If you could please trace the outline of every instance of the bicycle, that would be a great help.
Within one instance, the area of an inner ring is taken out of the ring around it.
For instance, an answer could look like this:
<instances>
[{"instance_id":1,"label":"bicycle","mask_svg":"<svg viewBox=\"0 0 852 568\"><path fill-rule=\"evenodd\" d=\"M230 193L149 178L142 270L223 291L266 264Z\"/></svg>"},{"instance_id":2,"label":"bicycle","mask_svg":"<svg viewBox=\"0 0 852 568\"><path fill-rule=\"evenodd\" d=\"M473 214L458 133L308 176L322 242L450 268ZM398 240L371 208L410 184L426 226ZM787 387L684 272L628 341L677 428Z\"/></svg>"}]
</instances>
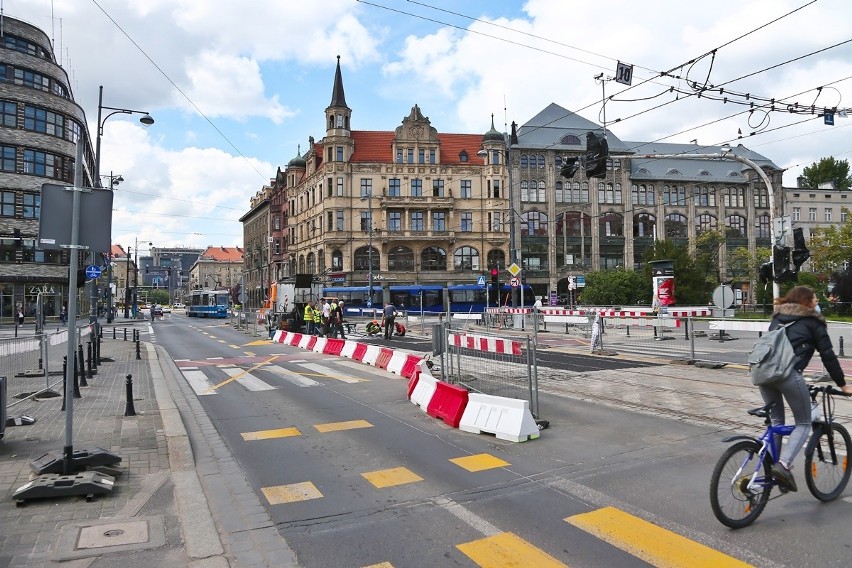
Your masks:
<instances>
[{"instance_id":1,"label":"bicycle","mask_svg":"<svg viewBox=\"0 0 852 568\"><path fill-rule=\"evenodd\" d=\"M774 402L748 411L749 415L765 418L766 431L758 438L740 435L724 438L724 442L737 441L723 452L713 471L710 484L710 502L715 517L725 526L736 529L747 526L756 520L766 507L773 487L778 486L782 494L786 492L772 476L771 469L780 457L780 439L793 431L794 425L771 426L769 411ZM808 384L812 408L812 434L805 448L805 480L810 493L820 501L827 502L836 499L844 490L852 473L849 467L848 458L852 445L849 433L844 426L834 421L834 395L848 396L831 385L819 386Z\"/></svg>"}]
</instances>

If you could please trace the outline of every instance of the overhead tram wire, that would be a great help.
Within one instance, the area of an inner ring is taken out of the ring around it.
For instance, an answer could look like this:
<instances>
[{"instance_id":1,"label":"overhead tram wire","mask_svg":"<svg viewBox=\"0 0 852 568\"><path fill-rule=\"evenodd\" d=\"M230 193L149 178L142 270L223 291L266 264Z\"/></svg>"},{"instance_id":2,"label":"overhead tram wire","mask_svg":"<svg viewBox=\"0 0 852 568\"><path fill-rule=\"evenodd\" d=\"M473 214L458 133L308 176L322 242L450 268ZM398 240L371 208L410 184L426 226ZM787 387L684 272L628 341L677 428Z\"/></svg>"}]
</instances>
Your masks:
<instances>
[{"instance_id":1,"label":"overhead tram wire","mask_svg":"<svg viewBox=\"0 0 852 568\"><path fill-rule=\"evenodd\" d=\"M115 20L98 2L98 0L91 0L116 27L139 51L166 79L189 103L199 114L246 163L265 181L267 181L267 176L261 173L255 166L223 132L170 77L120 25Z\"/></svg>"}]
</instances>

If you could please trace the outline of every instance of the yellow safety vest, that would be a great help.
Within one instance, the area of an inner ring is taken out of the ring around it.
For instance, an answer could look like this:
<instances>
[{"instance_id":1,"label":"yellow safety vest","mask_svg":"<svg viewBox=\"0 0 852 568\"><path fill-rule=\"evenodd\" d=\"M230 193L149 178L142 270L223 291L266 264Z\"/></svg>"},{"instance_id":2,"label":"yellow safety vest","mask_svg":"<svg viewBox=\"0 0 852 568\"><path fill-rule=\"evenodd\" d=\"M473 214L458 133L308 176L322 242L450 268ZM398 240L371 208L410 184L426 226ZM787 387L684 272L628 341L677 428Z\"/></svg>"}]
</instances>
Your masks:
<instances>
[{"instance_id":1,"label":"yellow safety vest","mask_svg":"<svg viewBox=\"0 0 852 568\"><path fill-rule=\"evenodd\" d=\"M313 321L313 309L310 305L306 305L304 309L304 313L303 317L304 321Z\"/></svg>"}]
</instances>

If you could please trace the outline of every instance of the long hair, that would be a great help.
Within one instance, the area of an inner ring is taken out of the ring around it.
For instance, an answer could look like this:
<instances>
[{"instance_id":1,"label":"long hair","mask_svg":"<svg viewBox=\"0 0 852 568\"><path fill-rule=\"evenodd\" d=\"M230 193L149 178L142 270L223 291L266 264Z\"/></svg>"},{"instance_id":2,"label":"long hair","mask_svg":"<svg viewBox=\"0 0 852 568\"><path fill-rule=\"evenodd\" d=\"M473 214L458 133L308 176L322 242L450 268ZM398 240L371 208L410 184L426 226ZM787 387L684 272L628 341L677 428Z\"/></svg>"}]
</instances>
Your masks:
<instances>
[{"instance_id":1,"label":"long hair","mask_svg":"<svg viewBox=\"0 0 852 568\"><path fill-rule=\"evenodd\" d=\"M785 296L777 298L774 302L775 305L788 304L799 304L805 306L810 306L815 296L813 289L808 286L796 286L789 291Z\"/></svg>"}]
</instances>

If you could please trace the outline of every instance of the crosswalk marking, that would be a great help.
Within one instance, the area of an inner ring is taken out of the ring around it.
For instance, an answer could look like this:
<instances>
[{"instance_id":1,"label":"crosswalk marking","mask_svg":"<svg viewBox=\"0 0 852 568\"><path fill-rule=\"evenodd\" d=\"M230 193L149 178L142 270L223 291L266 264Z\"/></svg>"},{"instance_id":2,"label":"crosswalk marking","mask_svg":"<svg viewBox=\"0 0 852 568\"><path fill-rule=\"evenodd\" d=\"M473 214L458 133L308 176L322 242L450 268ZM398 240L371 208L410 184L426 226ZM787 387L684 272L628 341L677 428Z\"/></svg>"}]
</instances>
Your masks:
<instances>
[{"instance_id":1,"label":"crosswalk marking","mask_svg":"<svg viewBox=\"0 0 852 568\"><path fill-rule=\"evenodd\" d=\"M639 518L612 507L604 507L593 511L564 518L565 521L655 566L663 566L667 568L714 568L745 567L749 565L725 554Z\"/></svg>"},{"instance_id":2,"label":"crosswalk marking","mask_svg":"<svg viewBox=\"0 0 852 568\"><path fill-rule=\"evenodd\" d=\"M450 459L449 461L471 472L475 472L502 467L510 466L510 463L489 454L480 454Z\"/></svg>"},{"instance_id":3,"label":"crosswalk marking","mask_svg":"<svg viewBox=\"0 0 852 568\"><path fill-rule=\"evenodd\" d=\"M197 370L183 370L183 374L189 385L197 395L206 395L217 394L214 387L212 385L207 379L203 371Z\"/></svg>"},{"instance_id":4,"label":"crosswalk marking","mask_svg":"<svg viewBox=\"0 0 852 568\"><path fill-rule=\"evenodd\" d=\"M293 484L261 488L261 490L271 505L309 500L323 497L323 495L313 483L309 482L302 482Z\"/></svg>"},{"instance_id":5,"label":"crosswalk marking","mask_svg":"<svg viewBox=\"0 0 852 568\"><path fill-rule=\"evenodd\" d=\"M301 363L300 366L312 371L313 371L321 376L331 379L338 380L345 383L351 383L367 382L368 379L357 378L345 376L342 376L330 368L322 365L311 363Z\"/></svg>"},{"instance_id":6,"label":"crosswalk marking","mask_svg":"<svg viewBox=\"0 0 852 568\"><path fill-rule=\"evenodd\" d=\"M362 428L370 428L374 426L365 420L354 420L348 421L313 425L315 429L321 433Z\"/></svg>"},{"instance_id":7,"label":"crosswalk marking","mask_svg":"<svg viewBox=\"0 0 852 568\"><path fill-rule=\"evenodd\" d=\"M241 433L242 438L246 441L252 441L272 439L287 437L301 436L301 432L296 427L290 427L288 428L283 428Z\"/></svg>"},{"instance_id":8,"label":"crosswalk marking","mask_svg":"<svg viewBox=\"0 0 852 568\"><path fill-rule=\"evenodd\" d=\"M235 367L220 367L227 375L235 379L239 383L251 391L260 391L273 390L276 388L268 384L251 374L247 373L243 370Z\"/></svg>"},{"instance_id":9,"label":"crosswalk marking","mask_svg":"<svg viewBox=\"0 0 852 568\"><path fill-rule=\"evenodd\" d=\"M319 385L320 383L310 378L276 365L272 365L265 368L265 370L276 374L296 385L302 387L310 387Z\"/></svg>"},{"instance_id":10,"label":"crosswalk marking","mask_svg":"<svg viewBox=\"0 0 852 568\"><path fill-rule=\"evenodd\" d=\"M423 481L423 478L403 466L396 468L367 472L361 474L364 478L377 488L383 488Z\"/></svg>"},{"instance_id":11,"label":"crosswalk marking","mask_svg":"<svg viewBox=\"0 0 852 568\"><path fill-rule=\"evenodd\" d=\"M479 566L483 568L501 568L511 566L527 566L539 568L564 568L568 566L513 533L504 532L492 536L455 546Z\"/></svg>"}]
</instances>

